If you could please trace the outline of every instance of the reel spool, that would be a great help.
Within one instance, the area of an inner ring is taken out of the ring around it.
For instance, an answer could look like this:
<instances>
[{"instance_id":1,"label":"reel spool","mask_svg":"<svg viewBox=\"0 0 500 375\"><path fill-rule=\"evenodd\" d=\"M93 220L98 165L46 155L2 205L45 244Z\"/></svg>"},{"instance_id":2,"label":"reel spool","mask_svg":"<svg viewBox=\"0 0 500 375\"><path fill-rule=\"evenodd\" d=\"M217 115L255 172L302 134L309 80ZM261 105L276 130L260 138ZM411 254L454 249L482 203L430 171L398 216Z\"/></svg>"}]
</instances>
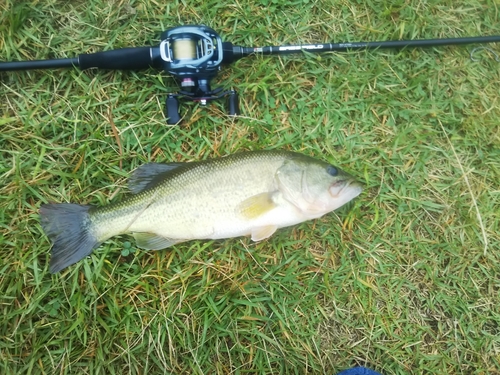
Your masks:
<instances>
[{"instance_id":1,"label":"reel spool","mask_svg":"<svg viewBox=\"0 0 500 375\"><path fill-rule=\"evenodd\" d=\"M173 44L173 55L179 60L189 60L197 59L199 55L196 49L197 47L195 41L190 39L178 39Z\"/></svg>"}]
</instances>

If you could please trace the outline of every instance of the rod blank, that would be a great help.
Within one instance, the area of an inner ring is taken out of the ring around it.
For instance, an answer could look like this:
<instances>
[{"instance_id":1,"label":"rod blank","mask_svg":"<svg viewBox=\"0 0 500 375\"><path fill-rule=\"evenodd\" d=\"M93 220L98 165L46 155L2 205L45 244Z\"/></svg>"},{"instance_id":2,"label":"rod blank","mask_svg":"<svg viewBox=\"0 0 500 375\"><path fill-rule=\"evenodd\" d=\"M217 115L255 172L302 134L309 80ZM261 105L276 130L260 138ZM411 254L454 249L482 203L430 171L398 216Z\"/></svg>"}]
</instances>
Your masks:
<instances>
[{"instance_id":1,"label":"rod blank","mask_svg":"<svg viewBox=\"0 0 500 375\"><path fill-rule=\"evenodd\" d=\"M300 45L270 46L257 48L253 48L253 53L261 53L265 55L274 55L296 53L302 50L310 52L319 52L342 51L366 49L391 48L396 49L408 47L416 48L427 47L484 43L500 42L500 35L492 36L469 37L461 38L427 39L388 41L362 42L355 42L316 44Z\"/></svg>"}]
</instances>

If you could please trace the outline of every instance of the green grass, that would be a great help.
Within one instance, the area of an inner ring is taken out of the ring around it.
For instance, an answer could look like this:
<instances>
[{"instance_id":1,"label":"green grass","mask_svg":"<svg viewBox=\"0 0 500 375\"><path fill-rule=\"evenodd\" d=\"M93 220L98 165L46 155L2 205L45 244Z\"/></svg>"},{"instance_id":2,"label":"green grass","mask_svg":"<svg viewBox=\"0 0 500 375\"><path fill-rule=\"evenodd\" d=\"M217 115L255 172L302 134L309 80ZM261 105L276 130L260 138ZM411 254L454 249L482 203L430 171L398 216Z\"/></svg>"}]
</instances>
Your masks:
<instances>
[{"instance_id":1,"label":"green grass","mask_svg":"<svg viewBox=\"0 0 500 375\"><path fill-rule=\"evenodd\" d=\"M162 112L166 93L177 89L174 80L159 72L108 72L64 70L0 73L0 336L0 373L5 374L134 374L319 373L330 374L355 365L366 365L386 374L500 374L500 66L487 51L478 52L479 62L470 61L471 45L434 49L247 58L225 68L216 79L222 86L238 88L243 116L235 121L226 116L223 102L205 107L183 103L183 126L167 126ZM159 252L135 251L135 243L127 237L112 239L84 260L57 275L48 274L49 244L40 227L38 208L44 202L103 204L123 198L129 171L148 161L197 160L239 151L276 148L295 150L331 161L366 181L367 189L353 204L318 220L280 231L267 241L255 244L244 238L215 241L193 241ZM219 31L224 40L245 46L500 34L499 4L493 0L449 1L241 1L237 3L169 1L4 1L0 6L0 60L37 59L72 56L85 52L158 43L159 31L179 24L205 23ZM122 147L115 140L111 123L116 125Z\"/></svg>"}]
</instances>

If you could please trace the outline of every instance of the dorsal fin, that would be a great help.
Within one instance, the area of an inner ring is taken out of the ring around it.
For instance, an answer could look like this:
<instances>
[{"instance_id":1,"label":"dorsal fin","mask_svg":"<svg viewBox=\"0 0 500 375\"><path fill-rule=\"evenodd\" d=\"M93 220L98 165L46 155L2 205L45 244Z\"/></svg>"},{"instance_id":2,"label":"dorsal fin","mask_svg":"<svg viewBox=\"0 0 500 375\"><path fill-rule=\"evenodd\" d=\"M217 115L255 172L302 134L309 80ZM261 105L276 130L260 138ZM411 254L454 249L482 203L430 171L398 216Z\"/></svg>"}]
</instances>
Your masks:
<instances>
[{"instance_id":1,"label":"dorsal fin","mask_svg":"<svg viewBox=\"0 0 500 375\"><path fill-rule=\"evenodd\" d=\"M160 163L147 163L137 168L132 174L128 180L128 186L130 191L135 194L139 193L150 187L155 185L159 180L165 177L172 171L185 164L186 163L170 163L166 164Z\"/></svg>"}]
</instances>

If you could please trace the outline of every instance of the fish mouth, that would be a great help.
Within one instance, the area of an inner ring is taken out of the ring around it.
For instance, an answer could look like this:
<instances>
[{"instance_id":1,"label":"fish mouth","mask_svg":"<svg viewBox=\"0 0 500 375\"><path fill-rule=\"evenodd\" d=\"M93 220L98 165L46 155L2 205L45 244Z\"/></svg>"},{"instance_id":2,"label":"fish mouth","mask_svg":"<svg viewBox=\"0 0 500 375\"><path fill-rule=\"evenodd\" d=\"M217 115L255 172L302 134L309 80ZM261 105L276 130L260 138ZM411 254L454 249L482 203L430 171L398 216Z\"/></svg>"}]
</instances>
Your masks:
<instances>
[{"instance_id":1,"label":"fish mouth","mask_svg":"<svg viewBox=\"0 0 500 375\"><path fill-rule=\"evenodd\" d=\"M349 184L348 183L348 187L352 189L352 193L355 194L354 197L358 196L364 189L364 185L358 182L353 182Z\"/></svg>"},{"instance_id":2,"label":"fish mouth","mask_svg":"<svg viewBox=\"0 0 500 375\"><path fill-rule=\"evenodd\" d=\"M355 181L342 180L334 183L330 186L329 191L330 195L334 198L339 198L345 194L349 195L350 199L351 199L357 196L361 193L363 189L362 185Z\"/></svg>"}]
</instances>

